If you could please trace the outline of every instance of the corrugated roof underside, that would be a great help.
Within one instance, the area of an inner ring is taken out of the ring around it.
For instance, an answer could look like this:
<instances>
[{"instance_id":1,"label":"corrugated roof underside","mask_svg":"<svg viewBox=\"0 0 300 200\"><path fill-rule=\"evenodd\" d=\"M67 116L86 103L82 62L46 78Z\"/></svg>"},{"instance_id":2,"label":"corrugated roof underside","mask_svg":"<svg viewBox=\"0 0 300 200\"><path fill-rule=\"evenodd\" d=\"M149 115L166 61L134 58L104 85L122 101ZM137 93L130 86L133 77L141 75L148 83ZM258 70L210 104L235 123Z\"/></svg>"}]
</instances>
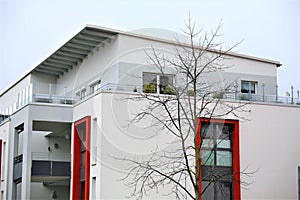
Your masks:
<instances>
[{"instance_id":1,"label":"corrugated roof underside","mask_svg":"<svg viewBox=\"0 0 300 200\"><path fill-rule=\"evenodd\" d=\"M100 43L104 43L112 38L118 32L113 32L102 30L97 29L89 27L86 27L50 56L35 68L32 71L36 73L40 73L56 77L57 78L70 70L79 63L83 61L93 49L97 47Z\"/></svg>"}]
</instances>

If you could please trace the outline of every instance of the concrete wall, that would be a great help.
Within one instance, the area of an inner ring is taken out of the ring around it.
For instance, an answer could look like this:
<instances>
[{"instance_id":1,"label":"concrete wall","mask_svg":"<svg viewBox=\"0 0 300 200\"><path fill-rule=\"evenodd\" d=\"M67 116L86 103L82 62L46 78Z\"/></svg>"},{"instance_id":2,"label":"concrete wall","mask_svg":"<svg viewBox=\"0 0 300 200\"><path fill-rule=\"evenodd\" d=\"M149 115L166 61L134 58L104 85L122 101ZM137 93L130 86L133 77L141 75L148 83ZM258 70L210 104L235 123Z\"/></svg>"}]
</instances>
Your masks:
<instances>
[{"instance_id":1,"label":"concrete wall","mask_svg":"<svg viewBox=\"0 0 300 200\"><path fill-rule=\"evenodd\" d=\"M47 121L72 122L72 108L71 106L39 104L29 104L21 109L11 116L10 127L10 136L9 145L10 143L8 166L8 199L22 198L23 199L31 199L31 169L32 151L48 152L47 146L52 142L44 137L45 133L37 131L32 131L33 120ZM23 154L22 177L22 182L18 184L13 183L13 157L20 154ZM22 124L24 124L24 129L21 133L17 133L15 128ZM66 140L62 145L62 138L57 138L55 142L61 143L61 146L64 147L63 144L68 145L68 142ZM70 152L70 148L67 152L66 148L65 151L66 153ZM62 156L58 153L57 157Z\"/></svg>"},{"instance_id":2,"label":"concrete wall","mask_svg":"<svg viewBox=\"0 0 300 200\"><path fill-rule=\"evenodd\" d=\"M27 76L15 85L9 90L1 95L0 98L0 113L11 106L18 101L18 93L22 91L24 89L30 85L31 81L31 75L27 75Z\"/></svg>"},{"instance_id":3,"label":"concrete wall","mask_svg":"<svg viewBox=\"0 0 300 200\"><path fill-rule=\"evenodd\" d=\"M8 171L8 167L9 149L9 128L10 124L9 120L5 122L0 126L0 140L2 140L2 144L1 165L1 180L0 187L1 191L0 195L0 199L7 199L7 187Z\"/></svg>"},{"instance_id":4,"label":"concrete wall","mask_svg":"<svg viewBox=\"0 0 300 200\"><path fill-rule=\"evenodd\" d=\"M300 163L299 147L300 125L300 107L265 105L253 104L248 107L250 112L244 116L250 121L240 122L240 158L241 170L250 171L255 171L252 178L248 179L247 176L242 176L242 180L248 181L250 183L247 190L242 190L242 198L247 199L297 199L298 191L298 167Z\"/></svg>"},{"instance_id":5,"label":"concrete wall","mask_svg":"<svg viewBox=\"0 0 300 200\"><path fill-rule=\"evenodd\" d=\"M298 167L300 163L299 146L300 124L300 108L295 106L258 104L252 104L245 107L246 111L239 114L247 120L240 120L240 163L241 171L247 173L251 173L252 178L245 175L241 175L241 180L250 185L245 186L241 185L241 194L242 199L297 199L298 191ZM164 148L168 146L173 139L170 135L164 134L162 130L158 131L155 127L148 127L152 122L145 122L132 126L128 126L128 120L143 106L143 102L133 103L126 100L128 96L115 93L102 93L81 103L74 107L74 121L90 114L93 119L98 119L92 125L92 136L97 142L93 144L97 147L96 154L92 152L92 157L95 156L96 160L91 166L91 184L94 183L99 190L94 191L91 189L91 193L98 198L107 199L124 199L130 195L131 190L125 185L126 181L119 180L126 175L127 164L113 158L114 157L147 156L157 148ZM174 198L171 196L163 196L164 192L169 191L167 186L157 193L154 192L146 198Z\"/></svg>"},{"instance_id":6,"label":"concrete wall","mask_svg":"<svg viewBox=\"0 0 300 200\"><path fill-rule=\"evenodd\" d=\"M51 200L55 199L60 200L66 200L70 199L70 191L68 186L44 186L43 183L31 183L31 198L29 199L36 200L42 200L40 199L47 200ZM52 196L54 191L57 196L54 199Z\"/></svg>"}]
</instances>

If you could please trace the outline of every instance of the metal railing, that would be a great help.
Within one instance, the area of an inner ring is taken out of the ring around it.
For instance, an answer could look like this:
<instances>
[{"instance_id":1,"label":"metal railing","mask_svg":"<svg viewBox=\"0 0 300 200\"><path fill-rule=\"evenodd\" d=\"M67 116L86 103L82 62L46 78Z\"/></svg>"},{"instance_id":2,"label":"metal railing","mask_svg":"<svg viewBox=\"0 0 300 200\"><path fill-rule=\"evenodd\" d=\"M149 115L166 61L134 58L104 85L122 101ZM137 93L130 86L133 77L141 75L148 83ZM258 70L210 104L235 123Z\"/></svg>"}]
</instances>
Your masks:
<instances>
[{"instance_id":1,"label":"metal railing","mask_svg":"<svg viewBox=\"0 0 300 200\"><path fill-rule=\"evenodd\" d=\"M75 93L76 89L71 89L66 86L62 85L49 84L39 83L31 84L27 87L22 90L18 95L18 100L9 107L1 112L0 114L4 116L9 116L13 113L21 108L31 102L47 103L56 104L72 105L93 95L102 91L121 92L135 92L142 93L144 88L139 85L125 84L111 83L99 84L96 89L86 88L89 86L81 87L85 92L83 96L79 96ZM296 105L300 105L299 91L297 96L292 95L290 96L266 95L264 94L253 94L237 92L222 95L222 99L236 100L258 102L270 103L283 104Z\"/></svg>"},{"instance_id":2,"label":"metal railing","mask_svg":"<svg viewBox=\"0 0 300 200\"><path fill-rule=\"evenodd\" d=\"M65 153L59 152L55 153L49 152L50 153L44 152L33 152L31 153L32 157L32 160L36 160L53 161L71 161L71 154L69 153Z\"/></svg>"}]
</instances>

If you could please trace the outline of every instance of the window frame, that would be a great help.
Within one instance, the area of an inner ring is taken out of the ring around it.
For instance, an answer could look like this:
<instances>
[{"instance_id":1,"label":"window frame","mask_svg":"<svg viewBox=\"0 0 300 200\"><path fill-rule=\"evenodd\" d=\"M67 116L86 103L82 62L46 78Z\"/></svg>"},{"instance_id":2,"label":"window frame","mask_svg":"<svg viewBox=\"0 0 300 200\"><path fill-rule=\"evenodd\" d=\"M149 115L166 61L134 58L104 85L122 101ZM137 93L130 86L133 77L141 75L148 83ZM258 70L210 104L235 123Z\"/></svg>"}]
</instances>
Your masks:
<instances>
[{"instance_id":1,"label":"window frame","mask_svg":"<svg viewBox=\"0 0 300 200\"><path fill-rule=\"evenodd\" d=\"M173 91L174 83L174 74L168 74L152 72L143 72L142 75L142 81L143 91L144 93L157 94L174 94L174 89ZM167 82L169 82L166 84L162 84L162 79L163 77L167 77L168 78ZM154 77L148 81L145 77L147 75L153 75ZM169 92L168 90L167 93L162 92L167 89L165 88L169 88ZM145 85L148 84L149 84L149 88L146 89ZM153 80L155 81L150 81ZM169 80L170 79L172 80Z\"/></svg>"},{"instance_id":2,"label":"window frame","mask_svg":"<svg viewBox=\"0 0 300 200\"><path fill-rule=\"evenodd\" d=\"M241 93L246 94L257 94L257 87L258 83L259 82L255 81L241 80ZM248 85L248 88L244 88L243 85L246 85L244 84ZM254 86L254 88L252 91L252 86Z\"/></svg>"},{"instance_id":3,"label":"window frame","mask_svg":"<svg viewBox=\"0 0 300 200\"><path fill-rule=\"evenodd\" d=\"M232 125L233 127L231 138L232 148L232 175L233 173L232 180L232 199L239 199L241 198L240 185L240 166L239 145L239 121L237 120L225 119L214 119L202 118L198 118L197 125L197 131L196 140L198 148L200 148L201 142L201 132L202 124L207 123L217 123L221 124ZM199 189L200 193L202 191L202 187L203 173L204 168L201 163L201 158L200 160L200 178ZM221 167L223 166L219 166L217 167ZM226 182L226 180L223 181Z\"/></svg>"}]
</instances>

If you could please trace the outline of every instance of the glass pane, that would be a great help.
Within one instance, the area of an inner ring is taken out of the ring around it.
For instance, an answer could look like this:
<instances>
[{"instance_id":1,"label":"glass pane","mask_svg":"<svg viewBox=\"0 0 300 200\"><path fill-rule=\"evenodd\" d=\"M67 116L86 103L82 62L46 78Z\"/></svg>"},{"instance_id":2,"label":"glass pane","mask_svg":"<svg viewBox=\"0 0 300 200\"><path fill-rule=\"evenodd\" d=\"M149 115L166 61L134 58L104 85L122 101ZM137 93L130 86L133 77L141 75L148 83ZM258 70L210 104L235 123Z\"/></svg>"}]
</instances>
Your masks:
<instances>
[{"instance_id":1,"label":"glass pane","mask_svg":"<svg viewBox=\"0 0 300 200\"><path fill-rule=\"evenodd\" d=\"M214 165L214 152L215 151L205 150L200 151L202 152L201 159L202 157L202 165L207 165L211 166Z\"/></svg>"},{"instance_id":2,"label":"glass pane","mask_svg":"<svg viewBox=\"0 0 300 200\"><path fill-rule=\"evenodd\" d=\"M175 94L174 90L173 89L173 76L171 75L160 75L160 83L159 85L160 89L160 93L163 94Z\"/></svg>"},{"instance_id":3,"label":"glass pane","mask_svg":"<svg viewBox=\"0 0 300 200\"><path fill-rule=\"evenodd\" d=\"M243 81L242 80L241 87L241 92L244 93L248 93L249 91L249 82Z\"/></svg>"},{"instance_id":4,"label":"glass pane","mask_svg":"<svg viewBox=\"0 0 300 200\"><path fill-rule=\"evenodd\" d=\"M228 200L232 199L232 184L228 182L218 182L214 185L216 185L217 193L217 199L224 199Z\"/></svg>"},{"instance_id":5,"label":"glass pane","mask_svg":"<svg viewBox=\"0 0 300 200\"><path fill-rule=\"evenodd\" d=\"M143 73L143 92L148 93L156 93L157 91L156 87L157 85L157 74L151 73Z\"/></svg>"},{"instance_id":6,"label":"glass pane","mask_svg":"<svg viewBox=\"0 0 300 200\"><path fill-rule=\"evenodd\" d=\"M214 141L211 139L203 139L202 146L200 147L205 148L213 148L214 146Z\"/></svg>"},{"instance_id":7,"label":"glass pane","mask_svg":"<svg viewBox=\"0 0 300 200\"><path fill-rule=\"evenodd\" d=\"M230 151L217 151L217 166L232 166L232 155Z\"/></svg>"},{"instance_id":8,"label":"glass pane","mask_svg":"<svg viewBox=\"0 0 300 200\"><path fill-rule=\"evenodd\" d=\"M251 85L251 93L253 93L254 95L255 91L255 83L253 82L249 85Z\"/></svg>"},{"instance_id":9,"label":"glass pane","mask_svg":"<svg viewBox=\"0 0 300 200\"><path fill-rule=\"evenodd\" d=\"M217 142L217 148L226 148L231 149L231 144L230 140L220 139L218 139Z\"/></svg>"},{"instance_id":10,"label":"glass pane","mask_svg":"<svg viewBox=\"0 0 300 200\"><path fill-rule=\"evenodd\" d=\"M221 136L222 132L223 125L222 124L220 125L221 124L216 124L215 127L216 138L219 138Z\"/></svg>"},{"instance_id":11,"label":"glass pane","mask_svg":"<svg viewBox=\"0 0 300 200\"><path fill-rule=\"evenodd\" d=\"M143 84L150 83L155 83L156 85L157 81L157 74L153 73L143 73Z\"/></svg>"},{"instance_id":12,"label":"glass pane","mask_svg":"<svg viewBox=\"0 0 300 200\"><path fill-rule=\"evenodd\" d=\"M204 138L213 138L213 125L212 125L205 123L206 124L202 124L201 129L201 136Z\"/></svg>"},{"instance_id":13,"label":"glass pane","mask_svg":"<svg viewBox=\"0 0 300 200\"><path fill-rule=\"evenodd\" d=\"M214 199L214 183L210 183L209 185L209 181L202 181L202 191L205 190L205 191L202 196L202 199L205 200L209 200Z\"/></svg>"}]
</instances>

